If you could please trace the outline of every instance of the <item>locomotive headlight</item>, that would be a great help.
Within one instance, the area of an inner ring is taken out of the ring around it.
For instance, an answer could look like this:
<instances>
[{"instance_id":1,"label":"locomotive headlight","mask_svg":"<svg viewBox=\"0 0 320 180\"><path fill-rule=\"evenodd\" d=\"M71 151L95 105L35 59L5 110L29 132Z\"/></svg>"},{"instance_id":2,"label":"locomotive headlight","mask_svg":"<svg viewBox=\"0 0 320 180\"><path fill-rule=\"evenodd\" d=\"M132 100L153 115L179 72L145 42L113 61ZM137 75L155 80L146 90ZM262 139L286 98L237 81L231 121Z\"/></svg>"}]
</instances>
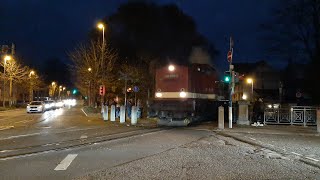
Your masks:
<instances>
[{"instance_id":1,"label":"locomotive headlight","mask_svg":"<svg viewBox=\"0 0 320 180\"><path fill-rule=\"evenodd\" d=\"M180 97L182 98L186 97L187 93L182 91L181 93L180 91Z\"/></svg>"},{"instance_id":2,"label":"locomotive headlight","mask_svg":"<svg viewBox=\"0 0 320 180\"><path fill-rule=\"evenodd\" d=\"M173 65L169 65L168 68L168 70L172 72L173 71L175 70L175 66Z\"/></svg>"},{"instance_id":3,"label":"locomotive headlight","mask_svg":"<svg viewBox=\"0 0 320 180\"><path fill-rule=\"evenodd\" d=\"M162 93L158 92L156 93L156 97L161 98L162 97Z\"/></svg>"}]
</instances>

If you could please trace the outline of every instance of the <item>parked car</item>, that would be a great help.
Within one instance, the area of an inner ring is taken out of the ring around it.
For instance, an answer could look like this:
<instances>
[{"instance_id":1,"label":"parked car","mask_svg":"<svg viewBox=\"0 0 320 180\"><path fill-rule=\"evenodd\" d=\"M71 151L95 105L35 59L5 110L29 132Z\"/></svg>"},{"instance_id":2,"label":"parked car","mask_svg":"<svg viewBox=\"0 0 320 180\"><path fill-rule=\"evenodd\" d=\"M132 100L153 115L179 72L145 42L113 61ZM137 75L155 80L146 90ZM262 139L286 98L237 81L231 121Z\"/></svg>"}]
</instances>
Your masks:
<instances>
[{"instance_id":1,"label":"parked car","mask_svg":"<svg viewBox=\"0 0 320 180\"><path fill-rule=\"evenodd\" d=\"M40 101L32 101L32 103L31 101L29 105L28 103L26 110L27 110L27 113L36 112L44 112L45 110L45 106L44 102Z\"/></svg>"}]
</instances>

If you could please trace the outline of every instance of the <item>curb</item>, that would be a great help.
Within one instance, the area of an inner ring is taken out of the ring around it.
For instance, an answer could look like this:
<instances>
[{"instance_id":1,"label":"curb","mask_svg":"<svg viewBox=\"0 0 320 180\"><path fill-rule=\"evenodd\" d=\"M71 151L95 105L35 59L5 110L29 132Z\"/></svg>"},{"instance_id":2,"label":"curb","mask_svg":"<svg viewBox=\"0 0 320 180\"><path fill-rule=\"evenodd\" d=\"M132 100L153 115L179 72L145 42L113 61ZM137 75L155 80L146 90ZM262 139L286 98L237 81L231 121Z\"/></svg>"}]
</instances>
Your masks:
<instances>
[{"instance_id":1,"label":"curb","mask_svg":"<svg viewBox=\"0 0 320 180\"><path fill-rule=\"evenodd\" d=\"M227 132L225 132L213 130L213 132L215 132L219 135L226 137L232 138L238 141L248 144L258 147L267 149L278 153L285 156L286 155L288 155L288 152L283 152L282 150L272 147L262 144L249 140L244 138L238 137L234 135L230 134ZM299 157L298 161L302 162L309 165L313 166L320 169L320 164L318 163L313 162L313 161L308 159L304 157L293 154L289 154L292 155L296 156L294 157Z\"/></svg>"}]
</instances>

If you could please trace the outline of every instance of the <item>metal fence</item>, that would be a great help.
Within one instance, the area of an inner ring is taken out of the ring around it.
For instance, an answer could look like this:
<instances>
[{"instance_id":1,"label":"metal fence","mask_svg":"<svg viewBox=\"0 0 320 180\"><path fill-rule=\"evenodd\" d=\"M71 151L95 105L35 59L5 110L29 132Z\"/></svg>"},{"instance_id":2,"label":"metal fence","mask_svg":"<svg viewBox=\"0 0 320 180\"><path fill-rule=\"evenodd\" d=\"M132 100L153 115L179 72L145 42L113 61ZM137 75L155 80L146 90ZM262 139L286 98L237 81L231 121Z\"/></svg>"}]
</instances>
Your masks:
<instances>
[{"instance_id":1,"label":"metal fence","mask_svg":"<svg viewBox=\"0 0 320 180\"><path fill-rule=\"evenodd\" d=\"M289 108L271 108L265 109L264 114L264 124L282 124L301 125L305 125L303 126L312 125L316 125L316 111L317 107L307 106L293 106Z\"/></svg>"}]
</instances>

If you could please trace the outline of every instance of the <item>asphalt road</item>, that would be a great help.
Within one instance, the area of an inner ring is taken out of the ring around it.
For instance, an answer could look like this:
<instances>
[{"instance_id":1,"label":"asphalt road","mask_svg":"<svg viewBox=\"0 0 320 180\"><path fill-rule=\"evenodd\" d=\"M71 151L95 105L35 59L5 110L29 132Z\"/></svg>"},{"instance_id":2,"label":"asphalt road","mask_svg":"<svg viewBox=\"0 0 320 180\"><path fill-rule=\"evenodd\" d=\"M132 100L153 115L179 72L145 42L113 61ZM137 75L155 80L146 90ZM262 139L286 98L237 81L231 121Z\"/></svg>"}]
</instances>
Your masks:
<instances>
[{"instance_id":1,"label":"asphalt road","mask_svg":"<svg viewBox=\"0 0 320 180\"><path fill-rule=\"evenodd\" d=\"M296 155L279 153L271 149L263 148L236 140L231 137L226 137L214 131L211 123L185 128L164 129L149 127L122 125L118 123L103 122L100 118L89 118L84 115L79 108L64 109L49 111L43 114L27 114L23 111L14 111L0 114L0 126L14 126L7 129L0 129L0 169L1 179L129 179L320 179L320 169L297 160ZM294 148L295 142L315 143L314 148L319 142L316 136L312 142L305 138L293 138L293 142L281 143L291 140L293 136L279 136L276 140L268 136L236 133L240 136L246 136L255 140L281 147L289 146ZM309 149L310 154L318 155L317 150Z\"/></svg>"}]
</instances>

